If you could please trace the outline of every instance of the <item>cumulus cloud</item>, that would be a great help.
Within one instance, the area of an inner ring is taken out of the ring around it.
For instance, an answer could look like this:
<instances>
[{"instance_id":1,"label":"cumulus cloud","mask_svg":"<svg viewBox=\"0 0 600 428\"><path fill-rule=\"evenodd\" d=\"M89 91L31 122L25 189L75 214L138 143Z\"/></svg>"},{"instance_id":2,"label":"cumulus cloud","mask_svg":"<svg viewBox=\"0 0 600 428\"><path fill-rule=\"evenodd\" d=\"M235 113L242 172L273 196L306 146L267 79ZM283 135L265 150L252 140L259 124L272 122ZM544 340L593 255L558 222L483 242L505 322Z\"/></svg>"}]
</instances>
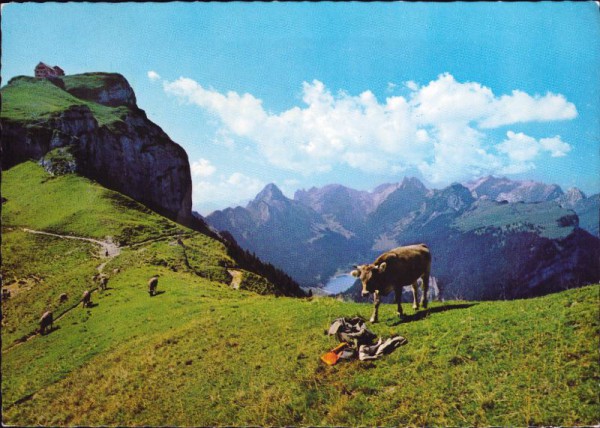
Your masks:
<instances>
[{"instance_id":1,"label":"cumulus cloud","mask_svg":"<svg viewBox=\"0 0 600 428\"><path fill-rule=\"evenodd\" d=\"M191 172L193 176L198 177L208 177L212 175L216 170L216 166L212 165L210 161L206 159L200 158L199 160L192 163L191 166Z\"/></svg>"},{"instance_id":2,"label":"cumulus cloud","mask_svg":"<svg viewBox=\"0 0 600 428\"><path fill-rule=\"evenodd\" d=\"M552 157L561 157L565 156L571 150L571 146L567 143L563 142L560 136L556 136L551 138L544 138L540 139L540 143L543 149L550 152Z\"/></svg>"},{"instance_id":3,"label":"cumulus cloud","mask_svg":"<svg viewBox=\"0 0 600 428\"><path fill-rule=\"evenodd\" d=\"M538 139L511 131L500 145L490 137L490 129L527 122L569 120L577 116L576 107L561 94L532 95L516 90L510 94L498 96L489 88L477 82L459 82L448 72L425 85L410 81L403 84L410 93L406 96L390 96L381 101L369 90L353 95L341 90L334 93L318 80L302 83L302 105L277 113L265 110L262 101L251 94L231 91L224 93L203 86L194 80L183 77L171 82L163 81L165 92L204 109L220 120L219 139L233 146L233 139L242 139L254 145L267 161L279 167L307 174L329 171L333 167L342 164L365 172L387 174L412 168L420 170L427 179L435 183L454 181L475 175L510 170L516 163L529 166L540 153L556 157L565 155L572 148L558 136Z\"/></svg>"},{"instance_id":4,"label":"cumulus cloud","mask_svg":"<svg viewBox=\"0 0 600 428\"><path fill-rule=\"evenodd\" d=\"M482 120L480 124L482 128L491 128L518 123L529 122L543 122L559 120L568 120L577 117L577 111L575 105L567 101L563 95L557 95L549 93L543 96L536 95L532 96L519 90L514 90L510 96L505 95L491 102L489 114Z\"/></svg>"},{"instance_id":5,"label":"cumulus cloud","mask_svg":"<svg viewBox=\"0 0 600 428\"><path fill-rule=\"evenodd\" d=\"M548 152L551 157L560 157L564 156L571 150L571 146L563 141L560 136L549 138L536 139L523 133L516 133L508 130L506 139L495 147L499 152L508 155L510 162L500 169L501 172L507 174L524 172L535 168L534 160L544 152Z\"/></svg>"},{"instance_id":6,"label":"cumulus cloud","mask_svg":"<svg viewBox=\"0 0 600 428\"><path fill-rule=\"evenodd\" d=\"M156 72L151 70L152 71L148 71L147 74L148 78L152 81L155 81L160 80L161 76Z\"/></svg>"},{"instance_id":7,"label":"cumulus cloud","mask_svg":"<svg viewBox=\"0 0 600 428\"><path fill-rule=\"evenodd\" d=\"M193 200L196 207L204 208L209 207L215 208L240 204L255 197L265 185L261 180L247 176L240 172L235 172L228 176L213 176L193 181ZM203 210L203 214L208 214L207 210Z\"/></svg>"}]
</instances>

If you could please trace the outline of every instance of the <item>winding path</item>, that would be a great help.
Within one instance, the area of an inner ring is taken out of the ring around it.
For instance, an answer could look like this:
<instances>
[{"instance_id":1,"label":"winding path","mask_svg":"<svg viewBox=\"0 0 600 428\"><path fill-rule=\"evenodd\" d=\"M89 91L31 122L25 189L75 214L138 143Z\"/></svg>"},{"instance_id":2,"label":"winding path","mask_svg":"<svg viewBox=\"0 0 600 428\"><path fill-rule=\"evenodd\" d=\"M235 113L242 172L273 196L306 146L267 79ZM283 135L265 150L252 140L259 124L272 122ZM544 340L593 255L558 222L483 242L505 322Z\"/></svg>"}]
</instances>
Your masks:
<instances>
[{"instance_id":1,"label":"winding path","mask_svg":"<svg viewBox=\"0 0 600 428\"><path fill-rule=\"evenodd\" d=\"M104 241L83 237L68 235L64 235L36 230L25 228L21 228L24 232L49 236L65 239L70 239L84 241L99 245L100 246L99 253L100 258L109 259L97 266L97 270L100 274L110 259L120 254L120 247L109 238ZM7 352L15 347L28 341L39 334L37 330L35 330L23 338L19 339L2 351L3 354ZM56 317L54 318L54 322L58 321L71 311L79 306L80 302L79 300L77 303L66 309ZM96 287L90 290L93 294L99 287Z\"/></svg>"},{"instance_id":2,"label":"winding path","mask_svg":"<svg viewBox=\"0 0 600 428\"><path fill-rule=\"evenodd\" d=\"M47 232L23 228L22 230L29 233L46 235L65 239L69 239L80 240L89 242L97 244L101 246L100 255L101 258L111 258L116 256L120 254L120 247L115 243L114 243L110 237L107 240L103 241L90 238L74 236L70 235L63 235Z\"/></svg>"},{"instance_id":3,"label":"winding path","mask_svg":"<svg viewBox=\"0 0 600 428\"><path fill-rule=\"evenodd\" d=\"M111 259L119 255L122 248L131 247L131 248L148 243L165 239L174 238L181 238L190 234L182 234L164 235L149 239L126 246L121 247L117 244L113 242L110 236L105 241L91 238L69 235L64 235L25 228L21 228L24 232L49 236L64 239L69 239L89 242L100 246L99 253L99 257L106 260L97 266L97 272L102 273L105 266ZM2 355L15 347L28 341L39 334L37 329L24 337L17 340L3 350ZM238 289L242 278L242 272L234 270L228 270L232 278L231 287ZM80 300L76 304L66 309L54 318L54 323L58 321L71 311L79 306ZM185 263L194 273L198 274L190 265L187 259L187 255L185 252L185 245L179 239L177 244L181 245L184 251ZM98 290L98 286L90 290L92 293Z\"/></svg>"}]
</instances>

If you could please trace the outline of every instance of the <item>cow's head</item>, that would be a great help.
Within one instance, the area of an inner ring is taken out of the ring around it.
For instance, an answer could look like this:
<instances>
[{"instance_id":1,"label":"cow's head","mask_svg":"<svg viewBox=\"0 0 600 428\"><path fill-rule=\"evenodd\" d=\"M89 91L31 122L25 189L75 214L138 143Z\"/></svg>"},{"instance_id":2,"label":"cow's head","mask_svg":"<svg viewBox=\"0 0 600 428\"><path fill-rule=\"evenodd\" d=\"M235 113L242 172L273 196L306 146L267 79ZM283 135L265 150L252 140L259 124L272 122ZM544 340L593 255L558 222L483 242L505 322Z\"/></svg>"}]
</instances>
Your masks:
<instances>
[{"instance_id":1,"label":"cow's head","mask_svg":"<svg viewBox=\"0 0 600 428\"><path fill-rule=\"evenodd\" d=\"M379 275L384 272L387 266L385 262L378 265L372 264L365 265L355 266L355 270L350 273L355 277L360 278L362 285L362 295L365 296L378 290L378 286L380 286Z\"/></svg>"}]
</instances>

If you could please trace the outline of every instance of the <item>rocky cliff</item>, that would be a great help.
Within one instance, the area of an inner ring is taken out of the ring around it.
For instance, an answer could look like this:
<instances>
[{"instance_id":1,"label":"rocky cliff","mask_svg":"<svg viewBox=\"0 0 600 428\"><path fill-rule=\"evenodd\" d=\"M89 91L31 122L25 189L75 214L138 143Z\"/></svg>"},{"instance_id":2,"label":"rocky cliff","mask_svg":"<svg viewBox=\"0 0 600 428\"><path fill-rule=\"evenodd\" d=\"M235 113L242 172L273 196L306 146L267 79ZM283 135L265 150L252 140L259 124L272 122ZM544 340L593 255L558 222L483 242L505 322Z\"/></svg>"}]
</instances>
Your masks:
<instances>
[{"instance_id":1,"label":"rocky cliff","mask_svg":"<svg viewBox=\"0 0 600 428\"><path fill-rule=\"evenodd\" d=\"M132 197L160 213L185 225L192 225L191 202L192 186L188 158L184 149L172 141L161 128L149 120L143 110L138 108L133 90L125 78L119 74L105 73L87 73L49 80L24 77L13 78L2 90L3 105L1 118L2 132L2 168L6 169L16 164L29 159L39 160L57 148L67 148L74 159L76 172L97 181L103 185Z\"/></svg>"}]
</instances>

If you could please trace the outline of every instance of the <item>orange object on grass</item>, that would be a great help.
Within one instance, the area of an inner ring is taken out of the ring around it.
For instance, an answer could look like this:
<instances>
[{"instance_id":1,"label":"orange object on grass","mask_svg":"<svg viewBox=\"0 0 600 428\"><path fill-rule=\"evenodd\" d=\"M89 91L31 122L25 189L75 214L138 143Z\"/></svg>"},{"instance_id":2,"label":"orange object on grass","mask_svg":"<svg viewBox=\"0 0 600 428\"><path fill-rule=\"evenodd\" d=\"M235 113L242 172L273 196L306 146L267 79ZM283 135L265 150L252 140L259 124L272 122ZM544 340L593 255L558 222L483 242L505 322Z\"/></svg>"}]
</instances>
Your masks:
<instances>
[{"instance_id":1,"label":"orange object on grass","mask_svg":"<svg viewBox=\"0 0 600 428\"><path fill-rule=\"evenodd\" d=\"M343 342L330 351L321 356L321 360L327 364L330 365L335 365L339 359L339 355L343 349L347 347L349 343Z\"/></svg>"}]
</instances>

